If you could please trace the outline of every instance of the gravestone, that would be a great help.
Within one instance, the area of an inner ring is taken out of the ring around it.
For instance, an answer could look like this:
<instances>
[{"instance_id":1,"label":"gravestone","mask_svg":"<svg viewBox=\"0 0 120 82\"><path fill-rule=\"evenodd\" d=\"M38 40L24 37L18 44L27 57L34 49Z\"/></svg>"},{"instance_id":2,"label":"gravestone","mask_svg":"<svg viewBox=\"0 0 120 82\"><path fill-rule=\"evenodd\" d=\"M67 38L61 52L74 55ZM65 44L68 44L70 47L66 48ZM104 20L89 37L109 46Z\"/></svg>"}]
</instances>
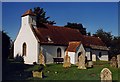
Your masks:
<instances>
[{"instance_id":1,"label":"gravestone","mask_svg":"<svg viewBox=\"0 0 120 82\"><path fill-rule=\"evenodd\" d=\"M103 68L100 74L101 82L112 82L112 75L111 71L107 68Z\"/></svg>"},{"instance_id":2,"label":"gravestone","mask_svg":"<svg viewBox=\"0 0 120 82\"><path fill-rule=\"evenodd\" d=\"M82 53L79 57L78 68L79 69L86 69L85 64L85 55L84 57Z\"/></svg>"},{"instance_id":3,"label":"gravestone","mask_svg":"<svg viewBox=\"0 0 120 82\"><path fill-rule=\"evenodd\" d=\"M67 53L68 53L67 51L65 58L64 56L64 60L63 67L68 68L66 67L71 67L70 59L70 55L69 57Z\"/></svg>"},{"instance_id":4,"label":"gravestone","mask_svg":"<svg viewBox=\"0 0 120 82\"><path fill-rule=\"evenodd\" d=\"M92 54L92 61L96 61L96 55L94 54Z\"/></svg>"},{"instance_id":5,"label":"gravestone","mask_svg":"<svg viewBox=\"0 0 120 82\"><path fill-rule=\"evenodd\" d=\"M32 71L33 75L33 77L42 78L43 78L43 72L42 71L40 72L36 71Z\"/></svg>"},{"instance_id":6,"label":"gravestone","mask_svg":"<svg viewBox=\"0 0 120 82\"><path fill-rule=\"evenodd\" d=\"M117 67L117 61L116 57L112 57L112 59L110 61L110 66L113 67Z\"/></svg>"},{"instance_id":7,"label":"gravestone","mask_svg":"<svg viewBox=\"0 0 120 82\"><path fill-rule=\"evenodd\" d=\"M117 62L118 60L117 64L118 62L118 68L120 68L120 54L117 55Z\"/></svg>"},{"instance_id":8,"label":"gravestone","mask_svg":"<svg viewBox=\"0 0 120 82\"><path fill-rule=\"evenodd\" d=\"M39 63L45 66L45 59L43 53L42 55L42 51L40 51L39 59Z\"/></svg>"},{"instance_id":9,"label":"gravestone","mask_svg":"<svg viewBox=\"0 0 120 82\"><path fill-rule=\"evenodd\" d=\"M88 61L87 63L87 67L93 67L93 61Z\"/></svg>"}]
</instances>

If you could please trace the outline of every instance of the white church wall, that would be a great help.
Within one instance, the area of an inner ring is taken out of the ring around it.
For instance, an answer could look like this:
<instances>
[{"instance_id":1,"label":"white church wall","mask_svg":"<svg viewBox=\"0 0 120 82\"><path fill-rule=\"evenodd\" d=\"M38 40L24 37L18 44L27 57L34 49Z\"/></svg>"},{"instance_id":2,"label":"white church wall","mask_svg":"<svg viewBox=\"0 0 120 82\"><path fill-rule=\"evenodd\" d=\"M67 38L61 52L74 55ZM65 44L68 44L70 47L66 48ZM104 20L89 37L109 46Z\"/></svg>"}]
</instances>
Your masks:
<instances>
[{"instance_id":1,"label":"white church wall","mask_svg":"<svg viewBox=\"0 0 120 82\"><path fill-rule=\"evenodd\" d=\"M86 52L86 54L87 60L91 60L90 55L90 50L92 54L92 61L100 60L107 61L108 61L108 51L97 50L93 50L89 48L85 48ZM101 52L101 57L99 57L99 53Z\"/></svg>"},{"instance_id":2,"label":"white church wall","mask_svg":"<svg viewBox=\"0 0 120 82\"><path fill-rule=\"evenodd\" d=\"M104 61L108 61L108 51L101 51L101 55L102 54L100 58L99 56L99 59Z\"/></svg>"},{"instance_id":3,"label":"white church wall","mask_svg":"<svg viewBox=\"0 0 120 82\"><path fill-rule=\"evenodd\" d=\"M96 55L96 58L96 59L95 58L95 57L92 57L92 60L103 60L104 61L108 61L108 51L95 50L92 50L92 55ZM101 53L101 57L100 58L99 53Z\"/></svg>"},{"instance_id":4,"label":"white church wall","mask_svg":"<svg viewBox=\"0 0 120 82\"><path fill-rule=\"evenodd\" d=\"M34 35L30 26L28 23L29 19L29 16L24 16L26 17L22 17L22 24L20 30L16 39L14 43L14 56L15 58L17 54L23 55L21 54L23 54L22 49L24 41L26 44L27 49L26 47L27 50L26 51L26 56L24 56L24 60L26 64L33 64L33 62L38 62L37 56L38 54L38 42Z\"/></svg>"},{"instance_id":5,"label":"white church wall","mask_svg":"<svg viewBox=\"0 0 120 82\"><path fill-rule=\"evenodd\" d=\"M75 64L75 52L68 52L68 56L70 56L70 62L71 64Z\"/></svg>"},{"instance_id":6,"label":"white church wall","mask_svg":"<svg viewBox=\"0 0 120 82\"><path fill-rule=\"evenodd\" d=\"M45 57L46 64L47 63L53 63L53 58L57 57L57 49L60 48L61 50L61 58L64 58L65 54L65 49L68 47L64 46L60 46L48 45L41 45L41 49L43 53L43 54Z\"/></svg>"}]
</instances>

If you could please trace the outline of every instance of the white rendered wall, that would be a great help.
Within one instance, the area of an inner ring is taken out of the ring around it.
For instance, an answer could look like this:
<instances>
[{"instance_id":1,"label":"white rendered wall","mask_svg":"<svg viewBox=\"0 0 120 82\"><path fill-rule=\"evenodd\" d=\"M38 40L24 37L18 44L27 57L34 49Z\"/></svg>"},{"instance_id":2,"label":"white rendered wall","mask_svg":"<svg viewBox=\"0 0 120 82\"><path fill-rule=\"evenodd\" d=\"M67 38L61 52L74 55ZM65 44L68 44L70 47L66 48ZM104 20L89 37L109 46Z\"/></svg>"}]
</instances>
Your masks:
<instances>
[{"instance_id":1,"label":"white rendered wall","mask_svg":"<svg viewBox=\"0 0 120 82\"><path fill-rule=\"evenodd\" d=\"M95 50L92 50L92 55L95 54L96 55L96 60L99 60L108 61L108 51ZM99 53L101 52L101 57L99 57ZM95 60L95 59L91 58L94 60Z\"/></svg>"},{"instance_id":2,"label":"white rendered wall","mask_svg":"<svg viewBox=\"0 0 120 82\"><path fill-rule=\"evenodd\" d=\"M41 49L43 53L43 54L45 57L46 64L47 63L53 63L53 58L57 57L57 49L60 48L61 50L61 58L64 58L65 54L65 49L68 47L64 46L60 46L48 45L41 45Z\"/></svg>"},{"instance_id":3,"label":"white rendered wall","mask_svg":"<svg viewBox=\"0 0 120 82\"><path fill-rule=\"evenodd\" d=\"M76 64L75 61L75 52L68 52L68 54L70 57L70 63L72 64Z\"/></svg>"},{"instance_id":4,"label":"white rendered wall","mask_svg":"<svg viewBox=\"0 0 120 82\"><path fill-rule=\"evenodd\" d=\"M98 56L99 59L104 61L108 61L108 51L101 51L101 55L102 53L101 57Z\"/></svg>"},{"instance_id":5,"label":"white rendered wall","mask_svg":"<svg viewBox=\"0 0 120 82\"><path fill-rule=\"evenodd\" d=\"M25 42L27 47L26 50L27 48L26 52L26 56L24 56L24 60L26 64L33 64L33 62L38 62L38 57L37 59L38 55L38 51L39 53L38 49L38 45L39 47L38 42L35 36L34 35L29 23L28 23L30 20L29 16L25 16L23 17L22 18L22 24L20 30L14 43L14 56L15 58L17 54L22 55L22 47L24 42Z\"/></svg>"},{"instance_id":6,"label":"white rendered wall","mask_svg":"<svg viewBox=\"0 0 120 82\"><path fill-rule=\"evenodd\" d=\"M92 53L92 60L95 61L98 59L99 60L108 61L108 51L95 50L89 49L91 48L86 48L86 52L87 60L91 60L90 57L90 50ZM99 53L101 52L101 57L99 57Z\"/></svg>"}]
</instances>

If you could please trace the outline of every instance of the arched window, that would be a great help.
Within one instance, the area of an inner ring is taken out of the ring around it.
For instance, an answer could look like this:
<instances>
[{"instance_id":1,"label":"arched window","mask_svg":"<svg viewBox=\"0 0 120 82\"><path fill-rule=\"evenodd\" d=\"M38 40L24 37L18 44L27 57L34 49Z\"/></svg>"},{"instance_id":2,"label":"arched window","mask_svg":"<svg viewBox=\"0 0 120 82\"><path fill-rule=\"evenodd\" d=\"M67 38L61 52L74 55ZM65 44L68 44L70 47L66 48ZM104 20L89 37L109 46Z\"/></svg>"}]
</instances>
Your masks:
<instances>
[{"instance_id":1,"label":"arched window","mask_svg":"<svg viewBox=\"0 0 120 82\"><path fill-rule=\"evenodd\" d=\"M61 57L61 49L59 47L57 50L57 57Z\"/></svg>"},{"instance_id":2,"label":"arched window","mask_svg":"<svg viewBox=\"0 0 120 82\"><path fill-rule=\"evenodd\" d=\"M22 49L23 56L26 56L26 47L27 49L26 43L23 43L23 47L22 45L23 49L22 47L23 51Z\"/></svg>"}]
</instances>

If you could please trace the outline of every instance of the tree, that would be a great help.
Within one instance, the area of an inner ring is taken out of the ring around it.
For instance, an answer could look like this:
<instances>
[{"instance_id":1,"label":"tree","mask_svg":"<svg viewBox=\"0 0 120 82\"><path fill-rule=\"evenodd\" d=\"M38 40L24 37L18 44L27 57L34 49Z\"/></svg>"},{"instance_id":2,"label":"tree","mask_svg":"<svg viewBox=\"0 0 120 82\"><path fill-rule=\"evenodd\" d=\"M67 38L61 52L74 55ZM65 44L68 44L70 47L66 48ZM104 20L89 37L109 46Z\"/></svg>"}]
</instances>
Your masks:
<instances>
[{"instance_id":1,"label":"tree","mask_svg":"<svg viewBox=\"0 0 120 82\"><path fill-rule=\"evenodd\" d=\"M44 23L51 24L51 25L56 24L55 21L51 21L47 20L51 17L46 17L46 12L42 9L44 8L36 7L34 9L34 14L35 12L37 21L36 22L38 27L40 24L40 23Z\"/></svg>"},{"instance_id":2,"label":"tree","mask_svg":"<svg viewBox=\"0 0 120 82\"><path fill-rule=\"evenodd\" d=\"M90 36L91 36L91 32L87 32L87 35Z\"/></svg>"},{"instance_id":3,"label":"tree","mask_svg":"<svg viewBox=\"0 0 120 82\"><path fill-rule=\"evenodd\" d=\"M68 22L67 25L63 26L66 27L76 29L78 29L79 30L81 34L86 35L86 28L83 28L83 25L79 23L80 24L76 23L72 23Z\"/></svg>"},{"instance_id":4,"label":"tree","mask_svg":"<svg viewBox=\"0 0 120 82\"><path fill-rule=\"evenodd\" d=\"M120 36L115 36L111 42L110 52L113 56L114 55L120 54Z\"/></svg>"},{"instance_id":5,"label":"tree","mask_svg":"<svg viewBox=\"0 0 120 82\"><path fill-rule=\"evenodd\" d=\"M120 36L114 36L110 33L112 32L106 32L102 30L104 29L98 29L96 33L92 35L94 36L102 38L101 39L106 45L109 49L109 57L111 60L112 56L117 56L115 55L120 54Z\"/></svg>"},{"instance_id":6,"label":"tree","mask_svg":"<svg viewBox=\"0 0 120 82\"><path fill-rule=\"evenodd\" d=\"M101 40L105 43L107 47L110 47L111 45L111 43L113 35L112 36L111 32L106 32L102 29L98 29L96 33L92 35L100 38L101 38Z\"/></svg>"},{"instance_id":7,"label":"tree","mask_svg":"<svg viewBox=\"0 0 120 82\"><path fill-rule=\"evenodd\" d=\"M5 33L7 32L2 31L2 60L5 61L7 60L10 53L10 37Z\"/></svg>"},{"instance_id":8,"label":"tree","mask_svg":"<svg viewBox=\"0 0 120 82\"><path fill-rule=\"evenodd\" d=\"M9 59L13 59L14 57L13 53L14 55L14 41L11 41L10 50L10 52Z\"/></svg>"}]
</instances>

